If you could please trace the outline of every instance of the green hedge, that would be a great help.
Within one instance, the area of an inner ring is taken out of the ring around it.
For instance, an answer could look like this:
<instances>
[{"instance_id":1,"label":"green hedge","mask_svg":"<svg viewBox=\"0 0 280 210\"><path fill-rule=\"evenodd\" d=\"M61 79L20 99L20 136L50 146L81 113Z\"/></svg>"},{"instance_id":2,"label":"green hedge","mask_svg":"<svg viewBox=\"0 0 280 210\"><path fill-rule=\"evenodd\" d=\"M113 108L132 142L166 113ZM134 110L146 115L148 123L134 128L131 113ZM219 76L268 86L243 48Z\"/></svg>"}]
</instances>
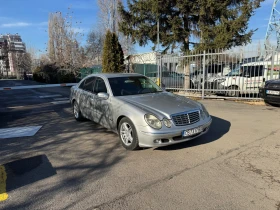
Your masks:
<instances>
[{"instance_id":1,"label":"green hedge","mask_svg":"<svg viewBox=\"0 0 280 210\"><path fill-rule=\"evenodd\" d=\"M34 71L33 76L33 80L37 81L38 82L50 84L65 83L74 83L78 81L74 73L70 72L67 70L60 70L57 66L50 64L51 65L40 66L42 67L37 67Z\"/></svg>"},{"instance_id":2,"label":"green hedge","mask_svg":"<svg viewBox=\"0 0 280 210\"><path fill-rule=\"evenodd\" d=\"M33 80L41 83L46 83L46 82L45 78L44 78L42 73L40 72L37 72L33 73Z\"/></svg>"}]
</instances>

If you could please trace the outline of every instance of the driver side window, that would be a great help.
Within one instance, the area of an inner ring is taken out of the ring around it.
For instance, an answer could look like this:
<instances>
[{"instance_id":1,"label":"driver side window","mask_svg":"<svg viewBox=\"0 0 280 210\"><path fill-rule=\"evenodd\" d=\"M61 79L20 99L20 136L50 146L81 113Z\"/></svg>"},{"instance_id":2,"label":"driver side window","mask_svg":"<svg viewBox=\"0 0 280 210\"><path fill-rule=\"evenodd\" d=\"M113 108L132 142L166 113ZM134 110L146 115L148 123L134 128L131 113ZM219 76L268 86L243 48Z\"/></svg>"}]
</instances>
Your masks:
<instances>
[{"instance_id":1,"label":"driver side window","mask_svg":"<svg viewBox=\"0 0 280 210\"><path fill-rule=\"evenodd\" d=\"M96 94L103 92L101 93L107 93L107 90L106 85L103 79L99 78L97 78L95 83L94 92Z\"/></svg>"}]
</instances>

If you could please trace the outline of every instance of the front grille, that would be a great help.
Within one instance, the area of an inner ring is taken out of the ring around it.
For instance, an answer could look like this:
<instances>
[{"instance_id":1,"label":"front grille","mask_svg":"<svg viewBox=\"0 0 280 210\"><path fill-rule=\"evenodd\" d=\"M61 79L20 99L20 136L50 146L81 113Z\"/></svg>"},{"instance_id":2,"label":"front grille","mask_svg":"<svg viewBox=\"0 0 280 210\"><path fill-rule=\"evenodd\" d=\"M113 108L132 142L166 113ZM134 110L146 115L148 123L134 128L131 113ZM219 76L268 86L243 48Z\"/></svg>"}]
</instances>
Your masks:
<instances>
[{"instance_id":1,"label":"front grille","mask_svg":"<svg viewBox=\"0 0 280 210\"><path fill-rule=\"evenodd\" d=\"M173 115L172 118L173 121L176 126L184 126L193 124L199 121L200 119L200 112L198 111L192 111L194 112L190 112L178 114Z\"/></svg>"}]
</instances>

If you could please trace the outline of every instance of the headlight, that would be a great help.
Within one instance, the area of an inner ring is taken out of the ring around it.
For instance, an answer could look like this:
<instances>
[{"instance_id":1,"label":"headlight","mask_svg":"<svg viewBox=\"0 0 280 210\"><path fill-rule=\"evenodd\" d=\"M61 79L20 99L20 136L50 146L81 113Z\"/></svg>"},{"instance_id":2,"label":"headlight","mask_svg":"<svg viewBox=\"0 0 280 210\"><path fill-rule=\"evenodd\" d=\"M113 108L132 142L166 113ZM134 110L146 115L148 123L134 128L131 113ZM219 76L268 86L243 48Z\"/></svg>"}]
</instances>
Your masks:
<instances>
[{"instance_id":1,"label":"headlight","mask_svg":"<svg viewBox=\"0 0 280 210\"><path fill-rule=\"evenodd\" d=\"M148 125L155 129L160 129L162 128L162 124L160 120L155 116L151 114L146 114L144 117L146 122L147 122Z\"/></svg>"},{"instance_id":2,"label":"headlight","mask_svg":"<svg viewBox=\"0 0 280 210\"><path fill-rule=\"evenodd\" d=\"M165 118L163 120L164 125L169 128L170 128L172 124L171 125L171 121Z\"/></svg>"},{"instance_id":3,"label":"headlight","mask_svg":"<svg viewBox=\"0 0 280 210\"><path fill-rule=\"evenodd\" d=\"M201 104L201 109L202 107L201 114L202 118L204 119L209 117L210 116L204 105Z\"/></svg>"}]
</instances>

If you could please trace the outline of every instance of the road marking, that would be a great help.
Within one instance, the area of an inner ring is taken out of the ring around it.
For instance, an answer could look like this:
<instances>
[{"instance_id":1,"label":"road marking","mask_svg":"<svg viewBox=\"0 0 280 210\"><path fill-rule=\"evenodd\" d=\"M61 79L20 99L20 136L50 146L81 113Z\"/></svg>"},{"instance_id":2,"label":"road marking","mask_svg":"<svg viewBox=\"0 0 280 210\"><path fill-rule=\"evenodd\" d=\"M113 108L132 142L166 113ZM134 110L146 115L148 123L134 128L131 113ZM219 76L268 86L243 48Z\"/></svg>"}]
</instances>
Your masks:
<instances>
[{"instance_id":1,"label":"road marking","mask_svg":"<svg viewBox=\"0 0 280 210\"><path fill-rule=\"evenodd\" d=\"M70 103L68 99L67 101L60 101L50 102L53 104L66 104Z\"/></svg>"},{"instance_id":2,"label":"road marking","mask_svg":"<svg viewBox=\"0 0 280 210\"><path fill-rule=\"evenodd\" d=\"M7 177L6 173L5 168L4 166L0 165L0 202L3 201L4 201L8 198L8 194L6 192L6 183Z\"/></svg>"},{"instance_id":3,"label":"road marking","mask_svg":"<svg viewBox=\"0 0 280 210\"><path fill-rule=\"evenodd\" d=\"M55 95L51 95L39 96L41 98L48 98L57 97L61 97L62 95L57 94Z\"/></svg>"},{"instance_id":4,"label":"road marking","mask_svg":"<svg viewBox=\"0 0 280 210\"><path fill-rule=\"evenodd\" d=\"M0 129L0 139L12 138L19 137L34 136L39 130L42 126L30 126L26 127L16 127L10 128Z\"/></svg>"},{"instance_id":5,"label":"road marking","mask_svg":"<svg viewBox=\"0 0 280 210\"><path fill-rule=\"evenodd\" d=\"M69 98L54 98L55 101L62 101L69 100Z\"/></svg>"}]
</instances>

